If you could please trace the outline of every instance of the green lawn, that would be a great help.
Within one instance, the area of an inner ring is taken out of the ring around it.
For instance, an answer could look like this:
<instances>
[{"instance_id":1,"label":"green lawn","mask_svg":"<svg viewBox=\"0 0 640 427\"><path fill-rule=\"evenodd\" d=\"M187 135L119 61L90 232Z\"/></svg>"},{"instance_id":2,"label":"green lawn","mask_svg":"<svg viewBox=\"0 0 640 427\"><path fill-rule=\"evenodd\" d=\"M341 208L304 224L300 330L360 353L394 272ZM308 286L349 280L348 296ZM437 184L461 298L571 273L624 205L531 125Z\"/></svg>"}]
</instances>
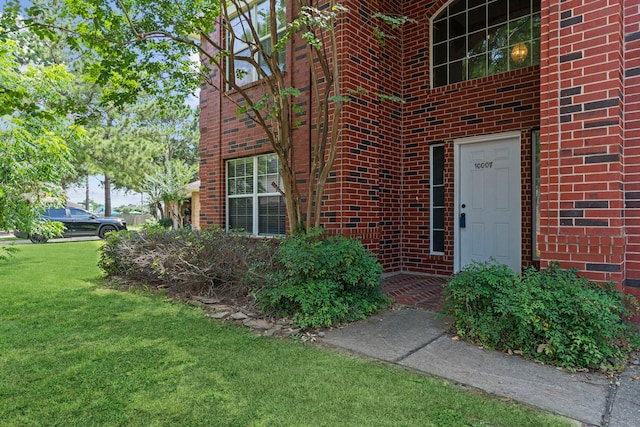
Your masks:
<instances>
[{"instance_id":1,"label":"green lawn","mask_svg":"<svg viewBox=\"0 0 640 427\"><path fill-rule=\"evenodd\" d=\"M100 272L96 266L100 241L22 245L16 257L0 265L0 426L400 426L553 426L568 425L564 421L517 405L462 390L445 382L384 365L332 352L292 340L257 337L244 329L208 319L196 308L137 293L122 293L99 286Z\"/></svg>"}]
</instances>

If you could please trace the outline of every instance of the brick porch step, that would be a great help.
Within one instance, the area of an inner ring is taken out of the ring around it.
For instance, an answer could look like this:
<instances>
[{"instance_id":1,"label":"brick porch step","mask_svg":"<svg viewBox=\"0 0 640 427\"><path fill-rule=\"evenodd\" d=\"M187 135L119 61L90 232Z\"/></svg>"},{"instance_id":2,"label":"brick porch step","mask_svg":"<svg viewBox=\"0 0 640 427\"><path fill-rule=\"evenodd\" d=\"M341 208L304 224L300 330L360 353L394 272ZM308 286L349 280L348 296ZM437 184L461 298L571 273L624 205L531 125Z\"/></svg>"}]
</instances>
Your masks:
<instances>
[{"instance_id":1,"label":"brick porch step","mask_svg":"<svg viewBox=\"0 0 640 427\"><path fill-rule=\"evenodd\" d=\"M442 290L449 279L445 277L435 276L416 275L403 273L385 277L383 280L383 292L398 304L435 310L440 307L442 295Z\"/></svg>"}]
</instances>

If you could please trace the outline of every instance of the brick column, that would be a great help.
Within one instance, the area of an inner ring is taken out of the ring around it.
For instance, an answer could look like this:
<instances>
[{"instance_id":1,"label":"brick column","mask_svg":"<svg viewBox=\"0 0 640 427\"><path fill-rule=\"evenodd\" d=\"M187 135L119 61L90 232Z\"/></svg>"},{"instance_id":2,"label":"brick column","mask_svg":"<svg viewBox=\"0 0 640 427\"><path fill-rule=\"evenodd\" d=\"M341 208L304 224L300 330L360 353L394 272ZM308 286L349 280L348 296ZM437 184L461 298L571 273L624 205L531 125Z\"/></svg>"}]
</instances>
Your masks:
<instances>
[{"instance_id":1,"label":"brick column","mask_svg":"<svg viewBox=\"0 0 640 427\"><path fill-rule=\"evenodd\" d=\"M585 276L598 281L613 281L622 286L624 275L625 233L624 227L623 130L623 0L570 1L542 0L541 78L541 232L538 240L542 267L559 260L562 267L577 267Z\"/></svg>"},{"instance_id":2,"label":"brick column","mask_svg":"<svg viewBox=\"0 0 640 427\"><path fill-rule=\"evenodd\" d=\"M625 90L624 96L625 102L624 122L625 126L624 132L625 142L624 150L625 158L625 222L627 235L625 292L640 297L640 6L637 1L627 0L625 4L625 16L624 37L625 47L624 68Z\"/></svg>"}]
</instances>

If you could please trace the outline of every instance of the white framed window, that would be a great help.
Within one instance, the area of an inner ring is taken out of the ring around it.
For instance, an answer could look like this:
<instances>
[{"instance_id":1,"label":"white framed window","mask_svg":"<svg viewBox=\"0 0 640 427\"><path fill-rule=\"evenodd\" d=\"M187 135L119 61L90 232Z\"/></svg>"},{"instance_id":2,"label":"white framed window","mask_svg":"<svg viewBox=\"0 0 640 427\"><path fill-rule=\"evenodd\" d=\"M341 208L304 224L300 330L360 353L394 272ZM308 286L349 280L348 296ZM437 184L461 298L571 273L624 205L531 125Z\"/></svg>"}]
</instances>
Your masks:
<instances>
[{"instance_id":1,"label":"white framed window","mask_svg":"<svg viewBox=\"0 0 640 427\"><path fill-rule=\"evenodd\" d=\"M432 19L432 87L437 87L508 71L540 63L540 0L453 0Z\"/></svg>"},{"instance_id":2,"label":"white framed window","mask_svg":"<svg viewBox=\"0 0 640 427\"><path fill-rule=\"evenodd\" d=\"M437 144L430 147L430 243L430 249L432 254L443 254L445 243L445 196L444 173L444 144Z\"/></svg>"},{"instance_id":3,"label":"white framed window","mask_svg":"<svg viewBox=\"0 0 640 427\"><path fill-rule=\"evenodd\" d=\"M249 20L254 27L259 38L258 42L262 45L267 54L273 54L271 46L270 0L248 2L248 10L244 13L237 13L231 18L230 25L231 31L227 36L228 47L233 51L233 67L228 66L228 78L240 86L254 82L259 79L259 73L255 66L245 59L251 56L251 45L255 40L251 32ZM286 13L285 0L276 0L276 19L278 36L282 35L286 29ZM264 56L257 53L258 57L252 57L265 73L269 76L269 71ZM284 68L286 56L285 50L281 49L277 54L280 67Z\"/></svg>"},{"instance_id":4,"label":"white framed window","mask_svg":"<svg viewBox=\"0 0 640 427\"><path fill-rule=\"evenodd\" d=\"M226 165L227 175L227 216L226 230L234 230L257 235L281 235L286 233L286 213L284 197L273 187L274 182L280 188L281 182L279 161L276 154L267 154L251 157L229 160Z\"/></svg>"}]
</instances>

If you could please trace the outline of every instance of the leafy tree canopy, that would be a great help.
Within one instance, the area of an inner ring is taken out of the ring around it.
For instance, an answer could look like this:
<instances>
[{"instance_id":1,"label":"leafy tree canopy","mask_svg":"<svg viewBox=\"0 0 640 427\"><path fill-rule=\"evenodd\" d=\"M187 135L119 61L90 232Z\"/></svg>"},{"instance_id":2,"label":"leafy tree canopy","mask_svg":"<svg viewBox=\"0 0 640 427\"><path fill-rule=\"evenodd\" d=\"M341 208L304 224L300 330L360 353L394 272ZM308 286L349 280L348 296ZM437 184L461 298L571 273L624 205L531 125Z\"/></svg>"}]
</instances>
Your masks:
<instances>
[{"instance_id":1,"label":"leafy tree canopy","mask_svg":"<svg viewBox=\"0 0 640 427\"><path fill-rule=\"evenodd\" d=\"M33 223L45 206L63 203L62 189L59 185L63 176L71 172L71 153L68 147L68 141L78 141L84 137L84 131L69 119L60 95L66 90L72 81L72 77L62 65L23 65L18 62L19 47L14 41L0 38L0 229L19 229L47 234L54 233L56 229L47 224Z\"/></svg>"}]
</instances>

